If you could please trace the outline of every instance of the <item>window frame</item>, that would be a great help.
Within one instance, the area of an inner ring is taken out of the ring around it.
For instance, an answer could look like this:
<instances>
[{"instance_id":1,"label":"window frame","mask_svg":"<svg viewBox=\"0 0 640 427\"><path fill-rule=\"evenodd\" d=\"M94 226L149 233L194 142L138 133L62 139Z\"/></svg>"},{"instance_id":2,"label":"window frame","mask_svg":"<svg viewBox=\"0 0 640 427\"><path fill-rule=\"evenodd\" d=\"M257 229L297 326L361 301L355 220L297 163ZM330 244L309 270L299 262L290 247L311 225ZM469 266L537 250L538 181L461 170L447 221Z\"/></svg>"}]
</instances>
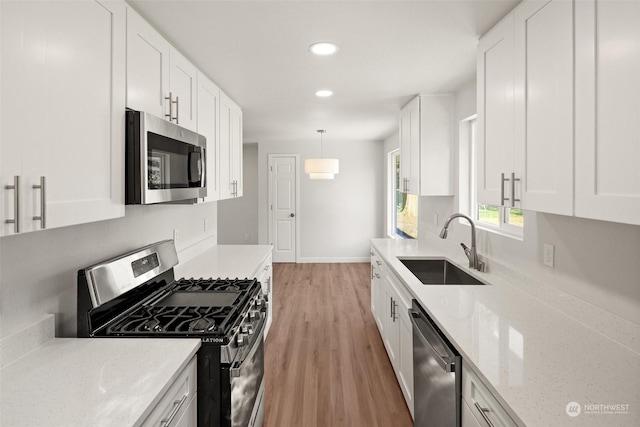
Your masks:
<instances>
[{"instance_id":1,"label":"window frame","mask_svg":"<svg viewBox=\"0 0 640 427\"><path fill-rule=\"evenodd\" d=\"M400 180L398 175L399 173L400 167L396 167L397 162L401 160L400 155L400 148L396 148L388 153L388 192L387 196L389 209L387 219L387 236L391 238L413 240L417 240L418 236L414 237L406 233L400 234L398 231L397 195L400 189ZM416 234L419 234L419 215L416 219Z\"/></svg>"}]
</instances>

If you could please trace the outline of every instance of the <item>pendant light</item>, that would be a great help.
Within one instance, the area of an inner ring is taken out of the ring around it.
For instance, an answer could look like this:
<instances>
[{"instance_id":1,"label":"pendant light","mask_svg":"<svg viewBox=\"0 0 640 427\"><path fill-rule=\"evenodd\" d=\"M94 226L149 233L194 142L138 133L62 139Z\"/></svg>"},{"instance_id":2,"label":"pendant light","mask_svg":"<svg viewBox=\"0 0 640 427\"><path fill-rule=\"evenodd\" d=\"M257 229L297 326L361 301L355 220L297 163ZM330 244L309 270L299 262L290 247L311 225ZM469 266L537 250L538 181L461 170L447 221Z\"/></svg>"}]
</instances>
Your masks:
<instances>
[{"instance_id":1,"label":"pendant light","mask_svg":"<svg viewBox=\"0 0 640 427\"><path fill-rule=\"evenodd\" d=\"M326 159L322 157L323 147L323 134L326 133L326 130L321 129L316 131L320 134L320 158L316 159L305 159L305 173L309 174L310 179L334 179L335 174L339 173L339 163L338 159Z\"/></svg>"}]
</instances>

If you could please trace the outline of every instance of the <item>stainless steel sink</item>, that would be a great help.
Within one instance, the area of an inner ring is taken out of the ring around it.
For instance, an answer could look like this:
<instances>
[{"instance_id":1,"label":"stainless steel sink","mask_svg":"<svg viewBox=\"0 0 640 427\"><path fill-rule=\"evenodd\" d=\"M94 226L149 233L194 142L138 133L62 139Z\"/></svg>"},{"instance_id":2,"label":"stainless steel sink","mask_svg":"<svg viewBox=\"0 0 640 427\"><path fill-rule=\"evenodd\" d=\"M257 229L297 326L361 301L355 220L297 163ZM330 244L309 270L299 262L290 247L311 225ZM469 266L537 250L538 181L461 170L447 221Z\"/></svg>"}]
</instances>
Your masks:
<instances>
[{"instance_id":1,"label":"stainless steel sink","mask_svg":"<svg viewBox=\"0 0 640 427\"><path fill-rule=\"evenodd\" d=\"M484 285L484 283L468 274L463 270L447 261L442 259L399 259L423 284L430 285Z\"/></svg>"}]
</instances>

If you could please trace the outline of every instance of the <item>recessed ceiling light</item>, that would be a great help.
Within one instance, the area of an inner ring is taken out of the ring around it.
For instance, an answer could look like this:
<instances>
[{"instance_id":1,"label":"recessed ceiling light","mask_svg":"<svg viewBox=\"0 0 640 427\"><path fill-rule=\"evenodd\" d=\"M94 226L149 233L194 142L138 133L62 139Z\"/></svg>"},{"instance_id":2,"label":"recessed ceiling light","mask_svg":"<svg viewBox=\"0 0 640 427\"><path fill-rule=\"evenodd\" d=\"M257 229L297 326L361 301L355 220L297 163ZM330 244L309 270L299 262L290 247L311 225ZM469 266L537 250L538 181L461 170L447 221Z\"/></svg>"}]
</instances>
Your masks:
<instances>
[{"instance_id":1,"label":"recessed ceiling light","mask_svg":"<svg viewBox=\"0 0 640 427\"><path fill-rule=\"evenodd\" d=\"M333 95L333 92L329 90L320 90L315 93L317 97L329 97Z\"/></svg>"},{"instance_id":2,"label":"recessed ceiling light","mask_svg":"<svg viewBox=\"0 0 640 427\"><path fill-rule=\"evenodd\" d=\"M333 54L338 51L338 47L336 44L328 42L321 42L312 44L309 48L309 51L317 55L329 55Z\"/></svg>"}]
</instances>

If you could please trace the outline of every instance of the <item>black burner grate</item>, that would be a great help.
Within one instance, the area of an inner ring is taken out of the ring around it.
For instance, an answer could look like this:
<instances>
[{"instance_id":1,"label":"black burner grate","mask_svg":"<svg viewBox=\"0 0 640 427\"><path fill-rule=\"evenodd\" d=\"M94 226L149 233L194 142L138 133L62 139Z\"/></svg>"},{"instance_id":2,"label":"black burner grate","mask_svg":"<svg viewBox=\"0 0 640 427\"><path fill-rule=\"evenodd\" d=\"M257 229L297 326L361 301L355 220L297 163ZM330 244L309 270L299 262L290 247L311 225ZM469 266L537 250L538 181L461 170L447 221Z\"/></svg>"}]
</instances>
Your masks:
<instances>
[{"instance_id":1,"label":"black burner grate","mask_svg":"<svg viewBox=\"0 0 640 427\"><path fill-rule=\"evenodd\" d=\"M106 335L115 336L226 336L251 296L259 286L255 280L223 279L181 279L175 282L170 294L151 305L142 305L128 315L109 326L106 331ZM202 300L233 301L231 305L223 305L215 303L182 305L173 304L169 302L182 300ZM230 294L235 294L230 298L216 298ZM191 295L195 298L185 298L184 295Z\"/></svg>"}]
</instances>

